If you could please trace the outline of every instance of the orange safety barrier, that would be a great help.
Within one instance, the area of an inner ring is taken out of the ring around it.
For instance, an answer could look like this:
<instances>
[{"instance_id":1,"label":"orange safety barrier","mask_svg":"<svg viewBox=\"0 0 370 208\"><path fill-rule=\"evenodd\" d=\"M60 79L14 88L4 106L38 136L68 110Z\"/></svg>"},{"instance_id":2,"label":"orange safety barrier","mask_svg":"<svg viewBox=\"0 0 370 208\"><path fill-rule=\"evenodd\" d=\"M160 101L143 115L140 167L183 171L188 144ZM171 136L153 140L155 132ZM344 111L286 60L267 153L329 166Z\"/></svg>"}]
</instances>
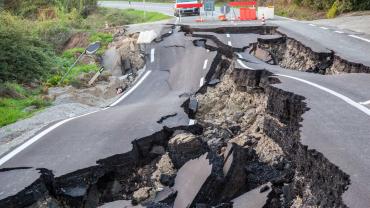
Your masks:
<instances>
[{"instance_id":1,"label":"orange safety barrier","mask_svg":"<svg viewBox=\"0 0 370 208\"><path fill-rule=\"evenodd\" d=\"M246 1L244 2L240 1L236 1L234 2L230 2L227 4L231 7L239 7L240 11L240 15L239 19L242 20L256 20L257 18L256 8L257 2L255 1Z\"/></svg>"},{"instance_id":2,"label":"orange safety barrier","mask_svg":"<svg viewBox=\"0 0 370 208\"><path fill-rule=\"evenodd\" d=\"M204 5L201 3L192 3L188 4L176 4L176 8L200 8Z\"/></svg>"},{"instance_id":3,"label":"orange safety barrier","mask_svg":"<svg viewBox=\"0 0 370 208\"><path fill-rule=\"evenodd\" d=\"M255 1L251 1L243 2L237 1L235 2L230 2L227 4L231 7L241 7L256 6L257 4L257 2Z\"/></svg>"},{"instance_id":4,"label":"orange safety barrier","mask_svg":"<svg viewBox=\"0 0 370 208\"><path fill-rule=\"evenodd\" d=\"M227 19L225 15L220 15L219 17L218 15L218 19L221 21L226 21Z\"/></svg>"},{"instance_id":5,"label":"orange safety barrier","mask_svg":"<svg viewBox=\"0 0 370 208\"><path fill-rule=\"evenodd\" d=\"M255 8L240 8L240 20L255 20L257 19L256 10Z\"/></svg>"}]
</instances>

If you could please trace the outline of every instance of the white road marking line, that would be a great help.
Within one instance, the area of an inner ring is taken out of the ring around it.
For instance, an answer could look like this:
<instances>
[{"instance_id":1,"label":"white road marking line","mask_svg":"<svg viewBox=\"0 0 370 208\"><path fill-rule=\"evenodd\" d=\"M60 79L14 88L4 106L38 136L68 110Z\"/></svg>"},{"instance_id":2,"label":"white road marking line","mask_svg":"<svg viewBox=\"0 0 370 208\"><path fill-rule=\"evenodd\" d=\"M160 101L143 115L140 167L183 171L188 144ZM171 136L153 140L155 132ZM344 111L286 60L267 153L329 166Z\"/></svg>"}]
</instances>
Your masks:
<instances>
[{"instance_id":1,"label":"white road marking line","mask_svg":"<svg viewBox=\"0 0 370 208\"><path fill-rule=\"evenodd\" d=\"M95 111L88 113L78 116L66 119L59 122L46 129L30 139L21 145L17 147L17 148L10 152L0 159L0 166L2 165L9 160L22 151L28 147L53 130L62 125L74 119L89 115L90 114L92 114L99 111Z\"/></svg>"},{"instance_id":2,"label":"white road marking line","mask_svg":"<svg viewBox=\"0 0 370 208\"><path fill-rule=\"evenodd\" d=\"M291 76L280 74L274 74L278 76L279 76L293 79L307 84L317 88L321 90L331 94L335 96L349 104L354 107L363 112L369 116L370 116L370 109L369 109L362 105L343 95L339 93L327 88L312 82L299 78Z\"/></svg>"},{"instance_id":3,"label":"white road marking line","mask_svg":"<svg viewBox=\"0 0 370 208\"><path fill-rule=\"evenodd\" d=\"M151 57L150 60L151 58L151 63L153 63L155 58L154 53L155 53L155 49L153 48L152 48L150 53Z\"/></svg>"},{"instance_id":4,"label":"white road marking line","mask_svg":"<svg viewBox=\"0 0 370 208\"><path fill-rule=\"evenodd\" d=\"M230 38L230 34L226 34L226 37L229 38Z\"/></svg>"},{"instance_id":5,"label":"white road marking line","mask_svg":"<svg viewBox=\"0 0 370 208\"><path fill-rule=\"evenodd\" d=\"M253 70L253 69L247 66L239 59L237 59L237 62L243 67L247 69L249 69ZM241 54L237 53L237 54L239 58L243 58L243 56Z\"/></svg>"},{"instance_id":6,"label":"white road marking line","mask_svg":"<svg viewBox=\"0 0 370 208\"><path fill-rule=\"evenodd\" d=\"M204 70L207 68L208 60L207 58L204 62L203 69Z\"/></svg>"},{"instance_id":7,"label":"white road marking line","mask_svg":"<svg viewBox=\"0 0 370 208\"><path fill-rule=\"evenodd\" d=\"M336 33L343 34L345 32L339 31L333 31Z\"/></svg>"},{"instance_id":8,"label":"white road marking line","mask_svg":"<svg viewBox=\"0 0 370 208\"><path fill-rule=\"evenodd\" d=\"M0 166L28 147L53 130L62 125L74 119L89 115L97 112L100 110L96 111L95 111L78 116L66 119L59 122L46 129L30 139L12 151L10 152L0 159ZM128 91L116 101L112 104L111 103L110 107L114 106L124 99L136 89L146 78L151 72L152 71L147 71L145 75ZM101 110L106 110L110 108L108 107L107 107Z\"/></svg>"},{"instance_id":9,"label":"white road marking line","mask_svg":"<svg viewBox=\"0 0 370 208\"><path fill-rule=\"evenodd\" d=\"M231 41L228 41L228 45L231 46L232 46L232 45Z\"/></svg>"},{"instance_id":10,"label":"white road marking line","mask_svg":"<svg viewBox=\"0 0 370 208\"><path fill-rule=\"evenodd\" d=\"M370 109L362 105L343 95L339 93L327 88L312 82L299 78L291 76L280 74L276 74L274 75L279 76L293 79L307 84L317 88L321 90L329 93L335 96L349 104L354 107L363 112L367 115L370 116ZM244 67L248 69L253 69L245 65L238 59L238 63ZM242 55L240 54L237 55L241 58L242 58ZM368 101L365 102L370 102L370 100Z\"/></svg>"},{"instance_id":11,"label":"white road marking line","mask_svg":"<svg viewBox=\"0 0 370 208\"><path fill-rule=\"evenodd\" d=\"M317 25L313 24L308 24L311 26L315 27Z\"/></svg>"},{"instance_id":12,"label":"white road marking line","mask_svg":"<svg viewBox=\"0 0 370 208\"><path fill-rule=\"evenodd\" d=\"M204 79L203 76L200 80L200 85L199 83L200 87L202 87L204 83Z\"/></svg>"},{"instance_id":13,"label":"white road marking line","mask_svg":"<svg viewBox=\"0 0 370 208\"><path fill-rule=\"evenodd\" d=\"M321 29L328 30L330 28L324 27L320 27Z\"/></svg>"},{"instance_id":14,"label":"white road marking line","mask_svg":"<svg viewBox=\"0 0 370 208\"><path fill-rule=\"evenodd\" d=\"M298 22L299 21L291 18L280 16L278 17L292 21Z\"/></svg>"},{"instance_id":15,"label":"white road marking line","mask_svg":"<svg viewBox=\"0 0 370 208\"><path fill-rule=\"evenodd\" d=\"M150 70L148 71L147 71L139 81L131 88L125 93L120 98L110 105L110 107L112 107L116 105L128 96L143 82L148 76L151 72L151 70Z\"/></svg>"},{"instance_id":16,"label":"white road marking line","mask_svg":"<svg viewBox=\"0 0 370 208\"><path fill-rule=\"evenodd\" d=\"M365 38L354 35L348 35L351 37L365 41L370 43L370 40L369 40Z\"/></svg>"},{"instance_id":17,"label":"white road marking line","mask_svg":"<svg viewBox=\"0 0 370 208\"><path fill-rule=\"evenodd\" d=\"M370 100L362 102L360 102L358 103L362 105L366 105L370 104Z\"/></svg>"},{"instance_id":18,"label":"white road marking line","mask_svg":"<svg viewBox=\"0 0 370 208\"><path fill-rule=\"evenodd\" d=\"M196 120L192 119L189 120L189 125L194 125L196 122Z\"/></svg>"}]
</instances>

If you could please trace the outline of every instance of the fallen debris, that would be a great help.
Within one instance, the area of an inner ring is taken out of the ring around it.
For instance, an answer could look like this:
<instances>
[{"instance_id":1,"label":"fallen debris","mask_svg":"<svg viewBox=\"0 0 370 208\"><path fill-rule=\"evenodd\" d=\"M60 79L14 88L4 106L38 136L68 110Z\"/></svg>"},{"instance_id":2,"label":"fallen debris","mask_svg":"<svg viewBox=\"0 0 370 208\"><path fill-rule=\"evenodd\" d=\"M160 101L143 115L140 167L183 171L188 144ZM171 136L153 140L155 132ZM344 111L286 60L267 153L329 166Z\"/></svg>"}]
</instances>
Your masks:
<instances>
[{"instance_id":1,"label":"fallen debris","mask_svg":"<svg viewBox=\"0 0 370 208\"><path fill-rule=\"evenodd\" d=\"M164 120L168 119L169 118L177 116L177 113L173 113L175 114L171 114L161 117L157 122L157 123L162 124Z\"/></svg>"},{"instance_id":2,"label":"fallen debris","mask_svg":"<svg viewBox=\"0 0 370 208\"><path fill-rule=\"evenodd\" d=\"M127 201L149 207L255 207L345 207L342 200L342 195L350 183L348 175L329 161L320 153L314 150L310 150L300 142L300 123L304 112L308 110L303 97L280 89L271 84L277 83L278 79L271 79L271 73L265 70L251 70L235 68L235 49L224 44L218 44L215 37L197 35L215 41L217 54L205 79L208 84L203 86L182 105L190 118L198 120L196 125L167 128L146 137L138 139L132 142L133 147L132 151L99 160L96 165L55 178L50 170L41 170L40 178L20 193L0 201L0 207L34 206L40 204L70 207L96 207L114 201L121 201L123 207L128 206ZM224 32L231 29L241 33L245 30L263 33L272 32L277 28L253 27L238 30L225 28L209 29L199 29L183 26L182 30L189 34L196 32ZM158 121L162 122L169 117L164 116ZM208 47L205 40L204 47Z\"/></svg>"}]
</instances>

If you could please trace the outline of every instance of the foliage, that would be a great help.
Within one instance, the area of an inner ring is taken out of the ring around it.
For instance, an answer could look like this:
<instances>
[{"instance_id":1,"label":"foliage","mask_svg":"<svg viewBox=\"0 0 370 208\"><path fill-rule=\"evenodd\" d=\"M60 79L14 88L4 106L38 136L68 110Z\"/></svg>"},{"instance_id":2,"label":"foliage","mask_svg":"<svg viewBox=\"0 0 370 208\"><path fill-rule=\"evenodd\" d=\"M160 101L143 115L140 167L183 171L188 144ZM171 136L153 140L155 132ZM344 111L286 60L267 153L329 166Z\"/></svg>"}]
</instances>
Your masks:
<instances>
[{"instance_id":1,"label":"foliage","mask_svg":"<svg viewBox=\"0 0 370 208\"><path fill-rule=\"evenodd\" d=\"M95 8L97 4L97 0L47 0L49 1L41 0L5 0L4 5L6 9L11 11L18 15L21 15L27 17L31 17L36 18L41 9L49 8L53 7L57 9L67 13L73 10L73 9L77 9L78 12L83 15L87 15L91 10Z\"/></svg>"},{"instance_id":2,"label":"foliage","mask_svg":"<svg viewBox=\"0 0 370 208\"><path fill-rule=\"evenodd\" d=\"M11 15L5 12L1 12L0 15L0 57L0 82L10 81L14 81L22 83L35 81L47 75L52 65L52 61L54 54L48 45L30 32L29 25L21 19Z\"/></svg>"},{"instance_id":3,"label":"foliage","mask_svg":"<svg viewBox=\"0 0 370 208\"><path fill-rule=\"evenodd\" d=\"M261 0L259 3L266 4L270 2L274 2L275 10L278 15L287 16L299 19L304 19L309 20L323 18L332 18L342 13L363 10L370 10L370 0L308 0Z\"/></svg>"},{"instance_id":4,"label":"foliage","mask_svg":"<svg viewBox=\"0 0 370 208\"><path fill-rule=\"evenodd\" d=\"M66 77L63 82L64 83L58 83L62 80L61 79L66 71L61 71L49 77L46 83L47 86L56 86L59 84L64 85L68 85L75 81L75 78L79 75L83 73L87 73L92 71L96 72L100 69L99 68L96 64L82 64L74 67L71 71Z\"/></svg>"},{"instance_id":5,"label":"foliage","mask_svg":"<svg viewBox=\"0 0 370 208\"><path fill-rule=\"evenodd\" d=\"M76 56L76 54L80 54L84 52L86 50L83 48L74 48L64 51L62 55L61 56L62 58L69 59L74 59Z\"/></svg>"},{"instance_id":6,"label":"foliage","mask_svg":"<svg viewBox=\"0 0 370 208\"><path fill-rule=\"evenodd\" d=\"M91 42L95 42L99 41L100 42L102 46L106 46L111 42L113 41L113 35L109 33L95 32L90 35L89 41Z\"/></svg>"},{"instance_id":7,"label":"foliage","mask_svg":"<svg viewBox=\"0 0 370 208\"><path fill-rule=\"evenodd\" d=\"M0 89L7 89L14 92L18 93L17 97L4 97L0 98L0 127L1 127L14 122L20 119L25 118L31 115L35 112L51 104L50 102L41 98L41 97L36 95L40 93L40 89L26 89L21 85L14 83L7 82L0 85ZM28 111L23 110L28 107L33 105L35 108Z\"/></svg>"}]
</instances>

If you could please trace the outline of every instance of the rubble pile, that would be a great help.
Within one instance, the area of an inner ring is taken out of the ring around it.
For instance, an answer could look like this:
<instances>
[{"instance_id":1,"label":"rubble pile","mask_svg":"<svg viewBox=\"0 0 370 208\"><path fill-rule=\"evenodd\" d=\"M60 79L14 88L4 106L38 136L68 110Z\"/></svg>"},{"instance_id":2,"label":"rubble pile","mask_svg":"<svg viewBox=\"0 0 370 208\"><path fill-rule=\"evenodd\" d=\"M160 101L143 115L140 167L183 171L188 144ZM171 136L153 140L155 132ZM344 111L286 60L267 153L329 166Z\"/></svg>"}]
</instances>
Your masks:
<instances>
[{"instance_id":1,"label":"rubble pile","mask_svg":"<svg viewBox=\"0 0 370 208\"><path fill-rule=\"evenodd\" d=\"M0 201L0 207L36 207L40 205L59 207L109 207L109 203L120 203L122 207L161 207L165 208L210 207L222 208L241 207L319 207L345 207L342 200L342 195L350 183L348 175L326 159L321 153L309 149L300 142L300 125L302 114L308 110L303 97L273 86L280 81L271 77L271 73L265 70L251 70L235 68L235 56L232 48L211 38L216 44L213 49L218 52L205 79L205 85L183 105L185 111L197 121L195 125L170 128L165 127L160 131L148 136L132 141L132 151L99 160L96 165L55 178L50 170L40 170L41 177L19 194ZM224 32L224 28L212 32ZM189 27L182 30L195 31ZM209 47L204 41L203 47ZM192 109L195 104L197 110Z\"/></svg>"},{"instance_id":2,"label":"rubble pile","mask_svg":"<svg viewBox=\"0 0 370 208\"><path fill-rule=\"evenodd\" d=\"M98 106L102 107L111 103L117 97L117 89L120 88L124 90L131 86L136 79L140 74L145 63L144 58L136 41L138 37L137 33L127 35L123 27L119 30L115 31L114 40L109 46L103 57L103 61L104 70L93 84L89 86L89 82L96 72L82 73L71 82L71 85L63 87L55 87L49 88L48 98L54 100L54 104L76 103L75 102L91 106ZM81 61L85 63L96 62L94 57L86 56ZM76 40L71 40L68 44L75 44L80 43Z\"/></svg>"},{"instance_id":3,"label":"rubble pile","mask_svg":"<svg viewBox=\"0 0 370 208\"><path fill-rule=\"evenodd\" d=\"M259 37L256 43L251 44L249 52L258 58L270 64L279 65L284 68L301 71L323 74L359 73L370 73L370 67L362 64L347 60L339 56L335 52L322 47L323 46L308 46L300 41L291 37L286 36L283 32L278 31L272 36L263 36Z\"/></svg>"}]
</instances>

